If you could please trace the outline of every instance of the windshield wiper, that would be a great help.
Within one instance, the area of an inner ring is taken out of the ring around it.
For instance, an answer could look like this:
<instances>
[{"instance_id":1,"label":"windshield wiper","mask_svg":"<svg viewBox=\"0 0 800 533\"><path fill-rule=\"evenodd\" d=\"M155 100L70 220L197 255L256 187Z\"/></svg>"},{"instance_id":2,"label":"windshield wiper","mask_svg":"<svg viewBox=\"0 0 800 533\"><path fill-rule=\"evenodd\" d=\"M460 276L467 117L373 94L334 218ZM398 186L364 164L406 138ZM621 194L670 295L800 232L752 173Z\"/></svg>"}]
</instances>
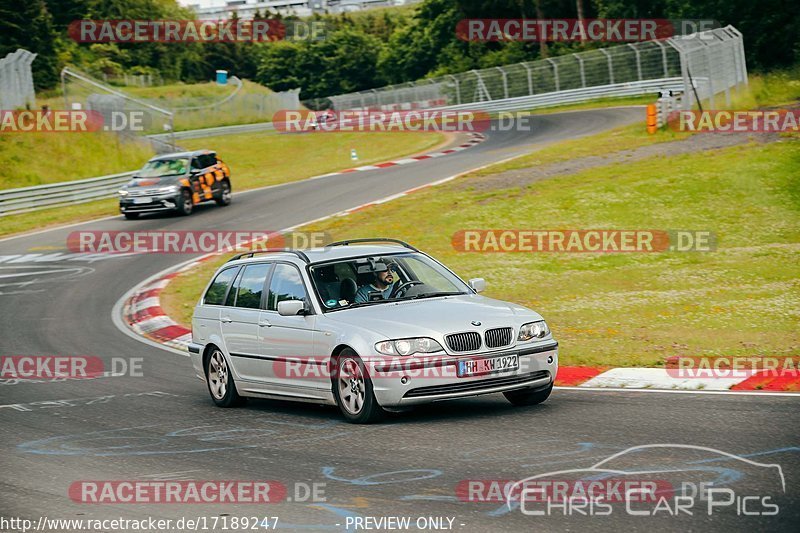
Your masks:
<instances>
[{"instance_id":1,"label":"windshield wiper","mask_svg":"<svg viewBox=\"0 0 800 533\"><path fill-rule=\"evenodd\" d=\"M400 300L411 300L428 298L446 296L451 296L465 294L461 292L451 292L444 291L440 292L426 293L404 298L397 299Z\"/></svg>"}]
</instances>

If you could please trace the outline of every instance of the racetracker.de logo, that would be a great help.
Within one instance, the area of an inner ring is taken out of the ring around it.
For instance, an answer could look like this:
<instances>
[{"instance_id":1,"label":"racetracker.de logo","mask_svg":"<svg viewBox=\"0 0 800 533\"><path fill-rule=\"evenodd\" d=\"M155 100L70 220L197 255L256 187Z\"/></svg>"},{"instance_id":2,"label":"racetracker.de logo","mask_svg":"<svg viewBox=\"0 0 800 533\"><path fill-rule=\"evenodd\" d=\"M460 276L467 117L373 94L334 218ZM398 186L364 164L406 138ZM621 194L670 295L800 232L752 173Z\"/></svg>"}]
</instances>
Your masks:
<instances>
[{"instance_id":1,"label":"racetracker.de logo","mask_svg":"<svg viewBox=\"0 0 800 533\"><path fill-rule=\"evenodd\" d=\"M331 111L319 113L309 111L281 110L273 115L272 121L277 131L286 133L337 132L422 132L426 131L441 132L480 132L488 130L491 126L491 117L487 112L476 111L426 110L392 111L365 110Z\"/></svg>"},{"instance_id":2,"label":"racetracker.de logo","mask_svg":"<svg viewBox=\"0 0 800 533\"><path fill-rule=\"evenodd\" d=\"M708 133L773 133L797 131L800 127L800 111L796 110L707 110L703 111L675 111L669 114L667 121L670 128L674 131Z\"/></svg>"},{"instance_id":3,"label":"racetracker.de logo","mask_svg":"<svg viewBox=\"0 0 800 533\"><path fill-rule=\"evenodd\" d=\"M716 237L711 231L677 230L547 230L471 229L457 231L452 237L452 245L455 250L462 252L527 252L606 253L647 253L673 251L712 251L716 249Z\"/></svg>"},{"instance_id":4,"label":"racetracker.de logo","mask_svg":"<svg viewBox=\"0 0 800 533\"><path fill-rule=\"evenodd\" d=\"M548 479L534 479L521 482L514 480L490 479L463 479L456 487L456 497L463 502L518 502L523 499L528 502L563 502L579 500L601 501L606 503L633 502L654 502L658 498L673 494L673 488L670 482L660 479L644 479L623 477L598 480Z\"/></svg>"},{"instance_id":5,"label":"racetracker.de logo","mask_svg":"<svg viewBox=\"0 0 800 533\"><path fill-rule=\"evenodd\" d=\"M104 129L104 118L102 114L96 111L76 110L34 110L28 111L0 110L0 133L83 133L100 131Z\"/></svg>"},{"instance_id":6,"label":"racetracker.de logo","mask_svg":"<svg viewBox=\"0 0 800 533\"><path fill-rule=\"evenodd\" d=\"M320 247L331 239L326 232L285 232L251 231L111 231L72 231L67 238L67 248L75 253L110 254L162 253L191 254L238 250L259 251L290 249L302 249Z\"/></svg>"},{"instance_id":7,"label":"racetracker.de logo","mask_svg":"<svg viewBox=\"0 0 800 533\"><path fill-rule=\"evenodd\" d=\"M673 356L667 358L666 363L667 374L671 377L681 379L715 379L746 378L755 374L764 377L797 379L800 375L800 356Z\"/></svg>"},{"instance_id":8,"label":"racetracker.de logo","mask_svg":"<svg viewBox=\"0 0 800 533\"><path fill-rule=\"evenodd\" d=\"M71 484L68 490L69 498L76 503L85 504L268 504L277 503L285 500L287 492L285 485L276 481L215 480L168 481L116 480L106 481L77 481Z\"/></svg>"},{"instance_id":9,"label":"racetracker.de logo","mask_svg":"<svg viewBox=\"0 0 800 533\"><path fill-rule=\"evenodd\" d=\"M73 356L42 355L38 356L6 356L0 357L0 378L7 379L90 379L103 375L105 371L105 365L102 359L96 356Z\"/></svg>"},{"instance_id":10,"label":"racetracker.de logo","mask_svg":"<svg viewBox=\"0 0 800 533\"><path fill-rule=\"evenodd\" d=\"M572 42L590 41L601 42L635 42L659 40L675 36L711 29L719 26L718 22L711 20L695 21L689 20L644 19L463 19L456 24L456 36L461 40L479 42L505 41Z\"/></svg>"},{"instance_id":11,"label":"racetracker.de logo","mask_svg":"<svg viewBox=\"0 0 800 533\"><path fill-rule=\"evenodd\" d=\"M79 43L142 43L147 42L178 43L247 42L268 42L286 39L286 28L281 21L268 19L228 20L219 21L201 20L128 20L76 20L69 24L68 31L70 38Z\"/></svg>"}]
</instances>

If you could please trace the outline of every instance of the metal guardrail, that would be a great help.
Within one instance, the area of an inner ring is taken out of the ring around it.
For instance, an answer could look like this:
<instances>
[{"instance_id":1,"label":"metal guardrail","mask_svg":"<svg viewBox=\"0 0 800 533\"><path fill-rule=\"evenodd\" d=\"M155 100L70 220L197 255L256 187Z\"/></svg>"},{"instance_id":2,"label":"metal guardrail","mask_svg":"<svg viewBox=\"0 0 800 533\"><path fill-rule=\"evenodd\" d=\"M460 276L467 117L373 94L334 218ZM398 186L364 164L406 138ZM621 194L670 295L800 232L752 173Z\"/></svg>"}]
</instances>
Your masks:
<instances>
[{"instance_id":1,"label":"metal guardrail","mask_svg":"<svg viewBox=\"0 0 800 533\"><path fill-rule=\"evenodd\" d=\"M561 91L486 102L478 102L444 107L438 109L459 110L477 110L489 112L512 111L519 111L551 106L584 102L607 97L621 97L656 94L660 91L683 91L683 80L679 77L614 84Z\"/></svg>"},{"instance_id":2,"label":"metal guardrail","mask_svg":"<svg viewBox=\"0 0 800 533\"><path fill-rule=\"evenodd\" d=\"M23 213L42 209L82 203L115 196L119 187L130 179L134 171L124 173L48 185L30 187L0 192L0 216ZM588 101L600 98L633 96L664 91L681 91L683 87L682 77L668 78L613 84L554 92L486 102L477 102L441 108L451 110L478 110L490 112L527 110L542 107ZM149 136L153 141L161 142L174 135L174 139L189 139L274 130L274 124L268 122L209 128ZM702 80L694 79L695 83L703 84Z\"/></svg>"},{"instance_id":3,"label":"metal guardrail","mask_svg":"<svg viewBox=\"0 0 800 533\"><path fill-rule=\"evenodd\" d=\"M131 179L134 171L80 180L0 191L0 216L29 212L49 208L78 204L114 196L122 185Z\"/></svg>"}]
</instances>

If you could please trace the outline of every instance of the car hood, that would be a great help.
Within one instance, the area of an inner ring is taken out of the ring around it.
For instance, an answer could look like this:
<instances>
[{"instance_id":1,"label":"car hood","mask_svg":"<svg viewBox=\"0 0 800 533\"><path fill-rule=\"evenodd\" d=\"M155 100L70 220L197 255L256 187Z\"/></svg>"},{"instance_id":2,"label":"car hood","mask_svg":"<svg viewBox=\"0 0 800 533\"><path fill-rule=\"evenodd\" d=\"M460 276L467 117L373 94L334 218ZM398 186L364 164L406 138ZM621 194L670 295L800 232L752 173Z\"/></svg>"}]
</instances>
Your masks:
<instances>
[{"instance_id":1,"label":"car hood","mask_svg":"<svg viewBox=\"0 0 800 533\"><path fill-rule=\"evenodd\" d=\"M170 175L172 176L151 177L145 178L143 177L133 176L132 180L125 185L126 188L131 188L144 187L148 188L153 187L160 187L178 184L179 180L185 175Z\"/></svg>"},{"instance_id":2,"label":"car hood","mask_svg":"<svg viewBox=\"0 0 800 533\"><path fill-rule=\"evenodd\" d=\"M337 322L365 328L386 338L398 338L420 336L440 338L445 334L467 331L482 331L489 328L504 326L517 326L523 323L543 319L538 313L516 304L492 299L473 294L465 295L379 304L329 313L328 317ZM478 326L472 324L473 321L480 322Z\"/></svg>"}]
</instances>

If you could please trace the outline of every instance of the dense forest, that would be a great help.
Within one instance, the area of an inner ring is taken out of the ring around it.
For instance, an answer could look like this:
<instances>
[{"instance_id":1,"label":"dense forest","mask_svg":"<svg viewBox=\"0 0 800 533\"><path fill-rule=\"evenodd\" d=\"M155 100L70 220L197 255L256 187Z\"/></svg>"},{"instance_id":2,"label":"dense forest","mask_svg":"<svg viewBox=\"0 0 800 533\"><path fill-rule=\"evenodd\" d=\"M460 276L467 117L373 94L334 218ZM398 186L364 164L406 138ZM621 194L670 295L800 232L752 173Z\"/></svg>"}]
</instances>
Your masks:
<instances>
[{"instance_id":1,"label":"dense forest","mask_svg":"<svg viewBox=\"0 0 800 533\"><path fill-rule=\"evenodd\" d=\"M326 39L285 41L270 43L202 43L77 44L66 35L69 23L78 19L194 19L193 13L170 0L0 0L0 57L21 47L39 54L34 64L35 83L39 89L53 88L57 85L60 68L69 63L97 75L156 74L165 80L192 82L212 79L215 69L226 69L237 76L254 80L277 90L301 87L301 97L305 99L367 89L432 76L529 60L580 50L597 44L568 43L468 42L456 38L455 25L463 18L577 18L579 9L584 18L665 18L714 19L723 24L734 24L744 35L749 69L762 70L795 65L800 57L800 17L790 15L783 0L557 0L425 0L414 9L387 9L350 14L317 15L313 18L326 22ZM263 13L263 18L281 18L277 14Z\"/></svg>"}]
</instances>

